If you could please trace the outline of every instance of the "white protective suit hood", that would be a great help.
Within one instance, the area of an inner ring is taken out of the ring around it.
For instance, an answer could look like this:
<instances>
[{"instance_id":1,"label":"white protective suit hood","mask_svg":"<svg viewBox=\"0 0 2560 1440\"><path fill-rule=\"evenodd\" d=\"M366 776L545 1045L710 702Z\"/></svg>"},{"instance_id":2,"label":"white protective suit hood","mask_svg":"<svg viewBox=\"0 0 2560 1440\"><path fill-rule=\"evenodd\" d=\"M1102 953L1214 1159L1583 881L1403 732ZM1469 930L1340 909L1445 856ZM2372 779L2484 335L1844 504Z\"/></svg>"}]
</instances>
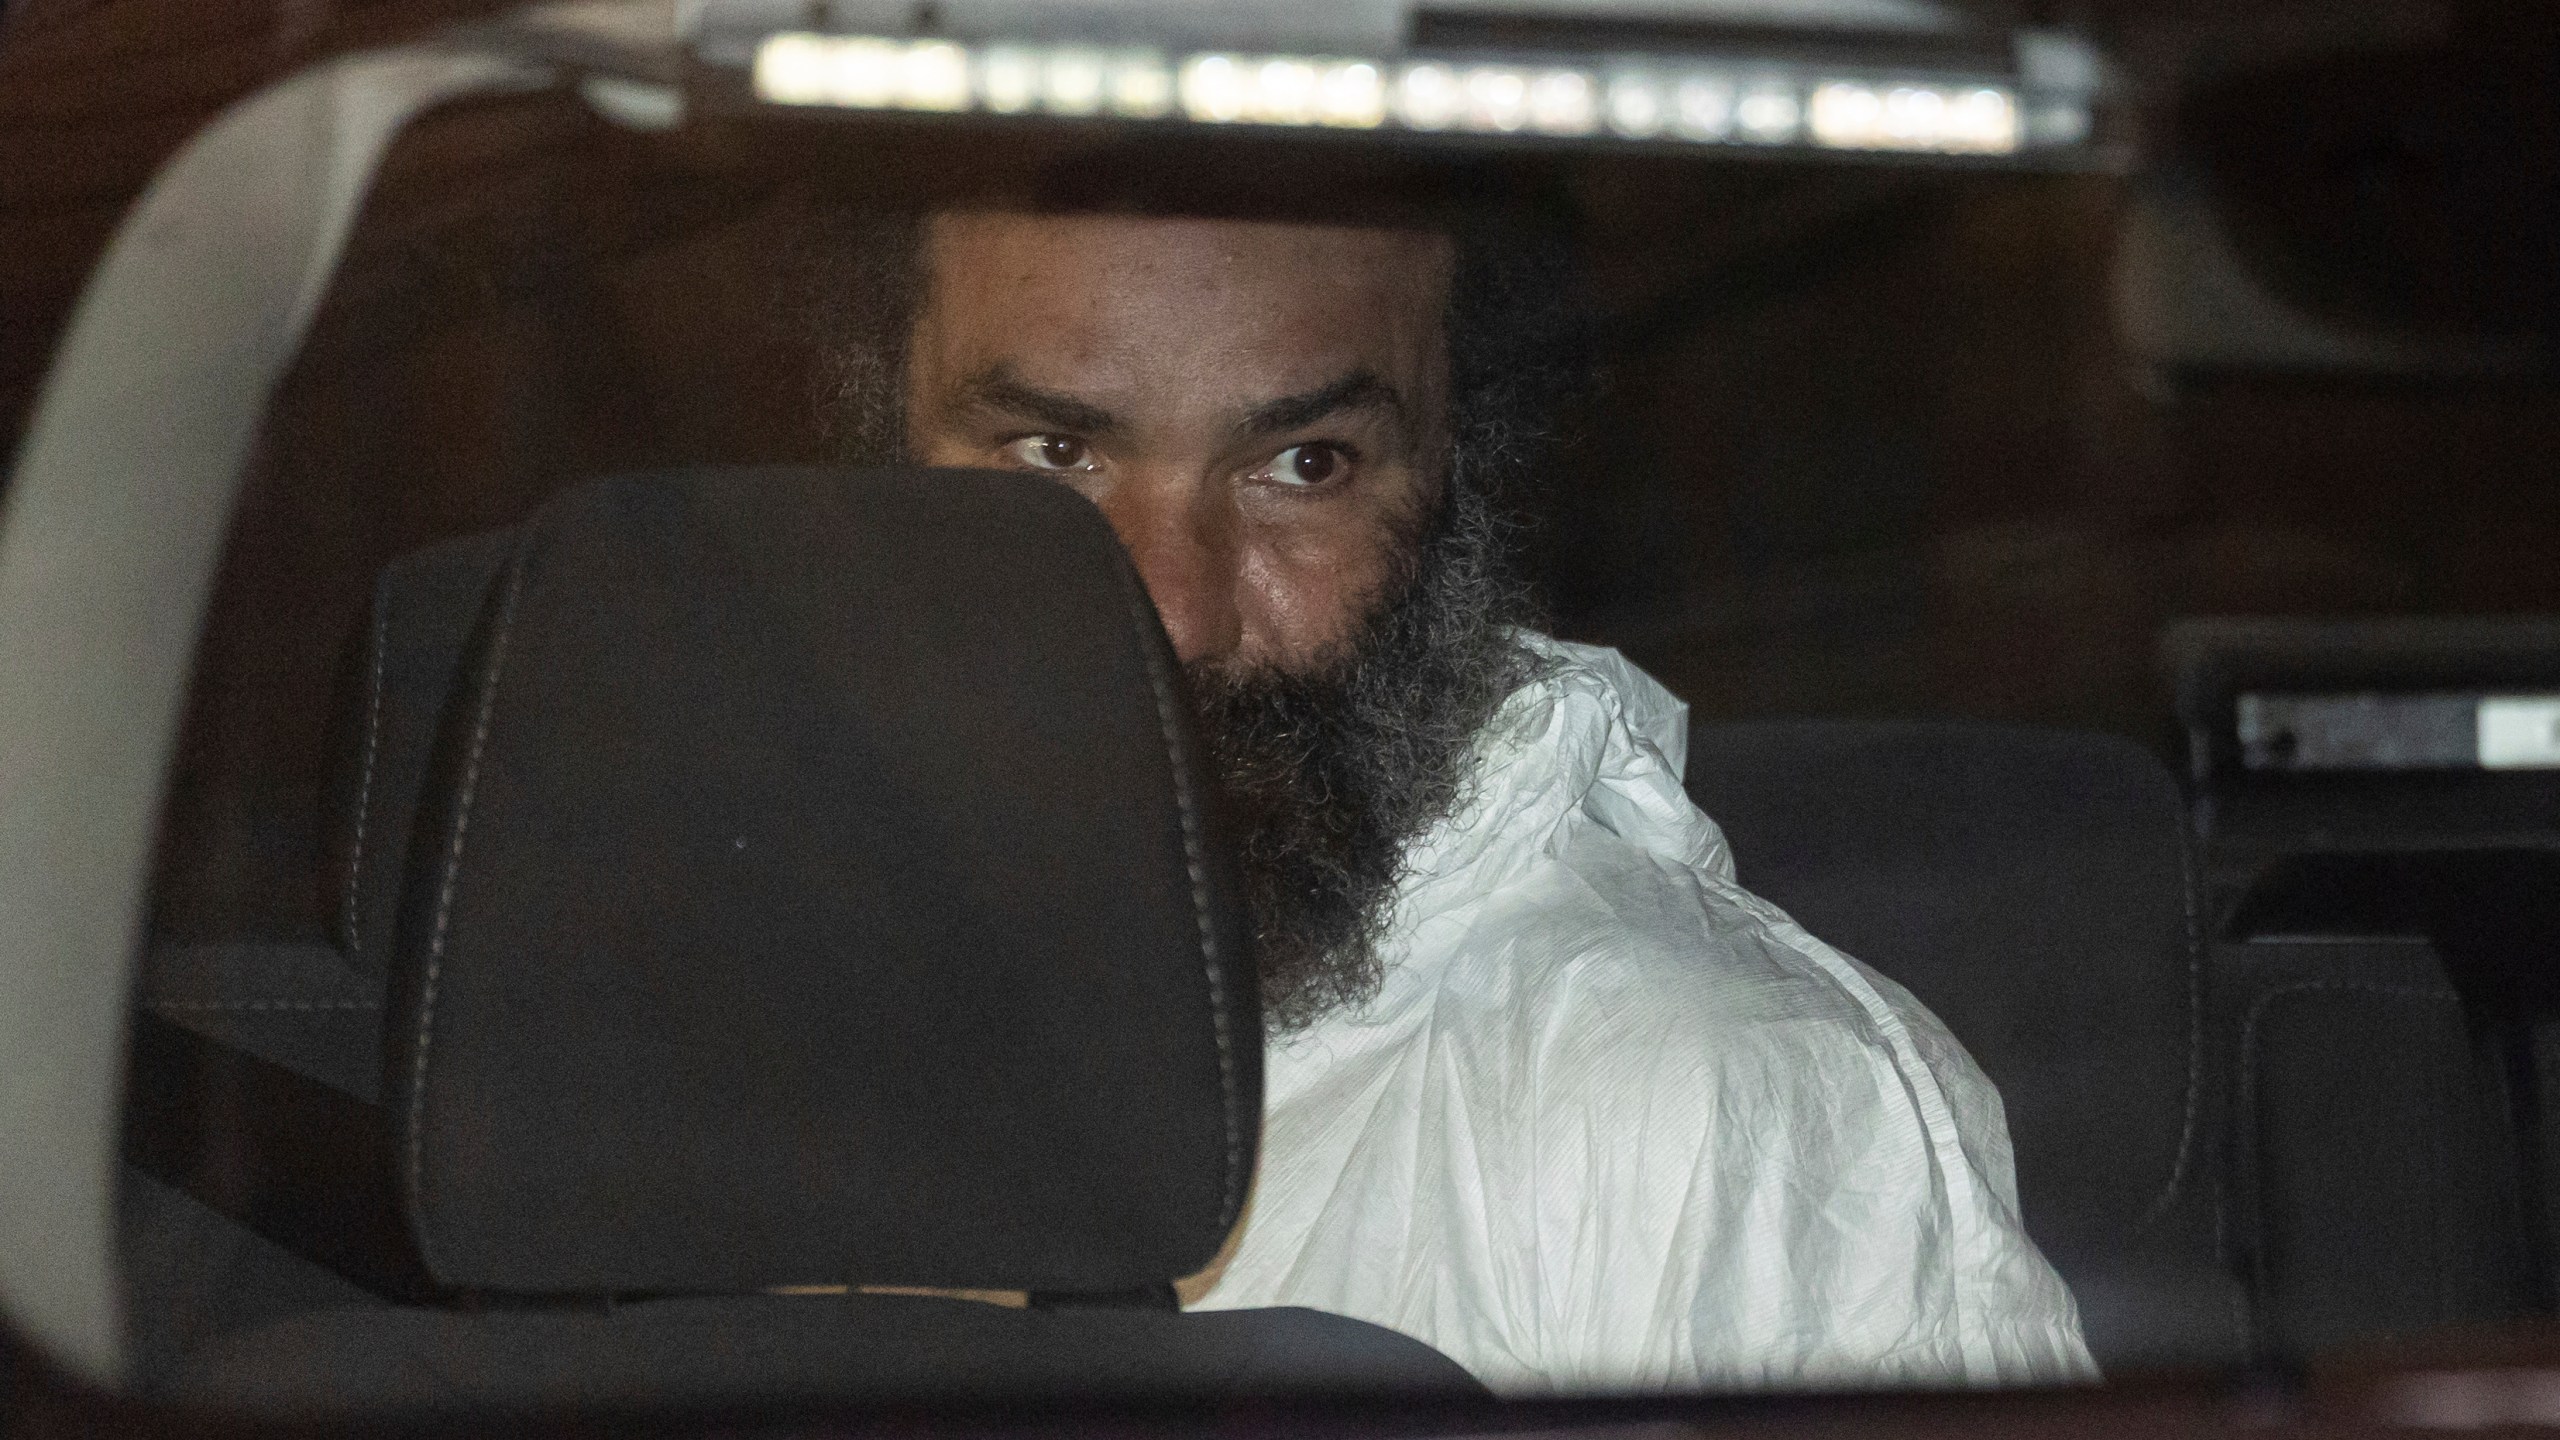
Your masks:
<instances>
[{"instance_id":1,"label":"white protective suit hood","mask_svg":"<svg viewBox=\"0 0 2560 1440\"><path fill-rule=\"evenodd\" d=\"M1382 948L1387 978L1377 999L1271 1043L1262 1167L1240 1246L1200 1308L1305 1305L1382 1324L1435 1345L1502 1394L2054 1382L2095 1377L2070 1293L2022 1230L1999 1096L1953 1037L1908 992L1820 942L1738 884L1721 831L1683 793L1687 707L1615 652L1529 636L1546 669L1501 707L1479 741L1477 784L1457 813L1415 842Z\"/></svg>"}]
</instances>

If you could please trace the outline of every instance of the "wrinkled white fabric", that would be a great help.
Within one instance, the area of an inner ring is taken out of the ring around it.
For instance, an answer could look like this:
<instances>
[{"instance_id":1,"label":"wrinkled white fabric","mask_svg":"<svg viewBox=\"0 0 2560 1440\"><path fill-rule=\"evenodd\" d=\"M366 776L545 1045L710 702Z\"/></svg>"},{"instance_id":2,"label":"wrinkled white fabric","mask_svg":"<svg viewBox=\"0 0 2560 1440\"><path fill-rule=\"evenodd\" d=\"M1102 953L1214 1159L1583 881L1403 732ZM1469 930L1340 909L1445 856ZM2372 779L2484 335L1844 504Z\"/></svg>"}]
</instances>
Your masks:
<instances>
[{"instance_id":1,"label":"wrinkled white fabric","mask_svg":"<svg viewBox=\"0 0 2560 1440\"><path fill-rule=\"evenodd\" d=\"M2003 1384L2094 1378L2071 1295L2019 1226L2009 1141L1998 1094L1947 1030L1903 989L1822 943L1737 884L1721 832L1683 793L1687 707L1615 652L1527 636L1548 670L1503 705L1479 742L1477 787L1458 813L1416 842L1392 919L1383 993L1270 1046L1262 1169L1240 1247L1200 1309L1301 1304L1382 1324L1434 1345L1504 1395L1780 1387Z\"/></svg>"}]
</instances>

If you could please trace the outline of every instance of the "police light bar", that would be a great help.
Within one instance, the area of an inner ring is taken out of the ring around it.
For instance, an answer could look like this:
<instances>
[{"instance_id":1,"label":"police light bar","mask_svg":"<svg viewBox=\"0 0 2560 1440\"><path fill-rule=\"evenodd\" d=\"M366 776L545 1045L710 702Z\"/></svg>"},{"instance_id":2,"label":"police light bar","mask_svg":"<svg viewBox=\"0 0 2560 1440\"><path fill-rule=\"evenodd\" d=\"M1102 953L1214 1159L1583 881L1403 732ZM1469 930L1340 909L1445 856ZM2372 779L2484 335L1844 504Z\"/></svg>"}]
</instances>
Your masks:
<instances>
[{"instance_id":1,"label":"police light bar","mask_svg":"<svg viewBox=\"0 0 2560 1440\"><path fill-rule=\"evenodd\" d=\"M1453 53L1381 58L1096 46L1073 43L987 43L789 30L762 36L748 65L753 96L771 105L925 114L1037 115L1218 126L1251 126L1949 156L2016 158L2083 147L2092 133L2091 96L2083 89L2032 89L2019 74L1872 71L1748 56L1487 57Z\"/></svg>"}]
</instances>

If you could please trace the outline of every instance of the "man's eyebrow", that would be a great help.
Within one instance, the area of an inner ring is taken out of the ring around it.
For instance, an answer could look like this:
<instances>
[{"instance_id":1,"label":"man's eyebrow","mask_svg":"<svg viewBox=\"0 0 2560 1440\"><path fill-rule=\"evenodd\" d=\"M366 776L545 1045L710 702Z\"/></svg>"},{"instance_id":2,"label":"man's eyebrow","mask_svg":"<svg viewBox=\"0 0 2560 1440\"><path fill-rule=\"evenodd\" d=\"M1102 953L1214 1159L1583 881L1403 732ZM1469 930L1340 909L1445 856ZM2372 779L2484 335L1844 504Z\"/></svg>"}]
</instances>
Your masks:
<instances>
[{"instance_id":1,"label":"man's eyebrow","mask_svg":"<svg viewBox=\"0 0 2560 1440\"><path fill-rule=\"evenodd\" d=\"M959 388L960 402L973 407L1000 411L1062 431L1086 435L1108 434L1122 428L1120 417L1101 407L1066 394L1040 389L1019 379L1008 366L1000 362L969 377Z\"/></svg>"},{"instance_id":2,"label":"man's eyebrow","mask_svg":"<svg viewBox=\"0 0 2560 1440\"><path fill-rule=\"evenodd\" d=\"M1260 436L1296 429L1343 412L1384 408L1404 417L1407 409L1404 397L1395 387L1364 367L1310 391L1273 400L1255 409L1238 427L1244 434Z\"/></svg>"}]
</instances>

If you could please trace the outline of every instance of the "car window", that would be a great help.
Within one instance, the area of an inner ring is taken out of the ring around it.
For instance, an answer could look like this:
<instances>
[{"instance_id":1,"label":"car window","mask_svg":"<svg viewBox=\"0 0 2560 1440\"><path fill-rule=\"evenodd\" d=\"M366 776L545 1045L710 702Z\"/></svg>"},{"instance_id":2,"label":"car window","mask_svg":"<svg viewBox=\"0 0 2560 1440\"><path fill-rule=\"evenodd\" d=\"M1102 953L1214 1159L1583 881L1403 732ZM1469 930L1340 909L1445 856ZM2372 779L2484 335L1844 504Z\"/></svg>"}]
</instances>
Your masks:
<instances>
[{"instance_id":1,"label":"car window","mask_svg":"<svg viewBox=\"0 0 2560 1440\"><path fill-rule=\"evenodd\" d=\"M1306 18L1304 36L1137 8L1008 29L998 8L778 17L707 5L669 68L553 56L587 78L438 107L392 142L254 430L194 649L144 880L113 1183L130 1395L256 1413L874 1413L879 1407L1488 1404L2259 1379L2298 1406L2302 1377L2448 1367L2410 1337L2519 1332L2555 1305L2553 883L2560 875L2560 511L2549 505L2554 134L2533 85L2553 37L2477 6L2410 27L1843 6L1760 21L1490 10ZM0 27L0 83L64 142L33 181L4 357L9 433L33 457L82 271L159 153L65 97L113 38L79 15L26 3ZM61 1356L12 1332L15 1393L80 1414ZM205 41L227 99L287 69ZM2358 1414L2455 1402L2351 1378ZM297 62L366 38L334 20L277 51Z\"/></svg>"}]
</instances>

